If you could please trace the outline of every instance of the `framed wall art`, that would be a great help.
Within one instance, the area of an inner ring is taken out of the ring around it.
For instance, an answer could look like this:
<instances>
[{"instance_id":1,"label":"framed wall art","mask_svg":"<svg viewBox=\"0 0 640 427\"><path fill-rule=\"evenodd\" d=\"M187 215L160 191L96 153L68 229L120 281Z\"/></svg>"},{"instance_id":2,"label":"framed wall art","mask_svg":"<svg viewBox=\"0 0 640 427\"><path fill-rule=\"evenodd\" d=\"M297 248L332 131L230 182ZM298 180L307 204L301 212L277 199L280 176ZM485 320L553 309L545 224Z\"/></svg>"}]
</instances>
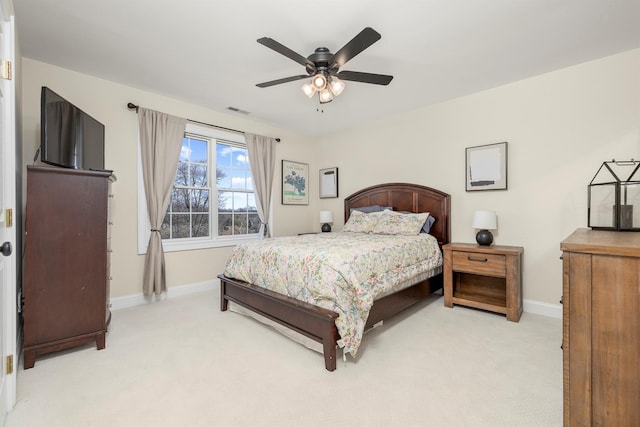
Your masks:
<instances>
[{"instance_id":1,"label":"framed wall art","mask_svg":"<svg viewBox=\"0 0 640 427\"><path fill-rule=\"evenodd\" d=\"M308 164L285 160L282 160L282 205L308 205L309 201L309 197Z\"/></svg>"},{"instance_id":2,"label":"framed wall art","mask_svg":"<svg viewBox=\"0 0 640 427\"><path fill-rule=\"evenodd\" d=\"M332 168L320 169L319 174L319 198L338 198L338 170L337 166Z\"/></svg>"},{"instance_id":3,"label":"framed wall art","mask_svg":"<svg viewBox=\"0 0 640 427\"><path fill-rule=\"evenodd\" d=\"M466 191L503 190L507 190L507 142L498 143L466 148Z\"/></svg>"}]
</instances>

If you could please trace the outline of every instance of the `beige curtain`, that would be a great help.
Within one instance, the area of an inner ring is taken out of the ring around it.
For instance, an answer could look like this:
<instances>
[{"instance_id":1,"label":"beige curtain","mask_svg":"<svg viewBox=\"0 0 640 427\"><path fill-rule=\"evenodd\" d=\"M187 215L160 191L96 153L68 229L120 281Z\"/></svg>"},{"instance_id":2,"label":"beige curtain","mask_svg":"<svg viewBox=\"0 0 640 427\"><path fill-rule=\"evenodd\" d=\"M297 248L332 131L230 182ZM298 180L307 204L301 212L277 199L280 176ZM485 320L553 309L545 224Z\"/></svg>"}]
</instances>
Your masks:
<instances>
[{"instance_id":1,"label":"beige curtain","mask_svg":"<svg viewBox=\"0 0 640 427\"><path fill-rule=\"evenodd\" d=\"M169 203L178 163L186 126L186 119L139 107L138 111L139 133L144 185L151 230L145 261L143 281L143 291L145 296L166 292L165 264L160 229Z\"/></svg>"},{"instance_id":2,"label":"beige curtain","mask_svg":"<svg viewBox=\"0 0 640 427\"><path fill-rule=\"evenodd\" d=\"M265 136L245 133L245 137L247 145L249 161L253 180L258 214L261 221L261 231L264 237L271 237L271 231L268 226L270 218L271 204L273 181L275 170L275 148L276 140Z\"/></svg>"}]
</instances>

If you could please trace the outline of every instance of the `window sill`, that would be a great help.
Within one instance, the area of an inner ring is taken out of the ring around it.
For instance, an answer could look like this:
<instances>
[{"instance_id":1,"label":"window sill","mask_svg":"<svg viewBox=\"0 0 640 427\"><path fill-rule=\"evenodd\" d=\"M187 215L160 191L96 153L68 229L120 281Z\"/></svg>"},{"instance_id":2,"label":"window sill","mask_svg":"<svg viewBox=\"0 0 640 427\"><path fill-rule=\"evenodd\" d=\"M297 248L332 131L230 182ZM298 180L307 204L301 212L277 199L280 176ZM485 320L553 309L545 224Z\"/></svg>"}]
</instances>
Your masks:
<instances>
[{"instance_id":1,"label":"window sill","mask_svg":"<svg viewBox=\"0 0 640 427\"><path fill-rule=\"evenodd\" d=\"M182 251L206 249L224 247L231 247L242 243L246 243L259 240L259 235L248 237L239 237L221 238L214 240L193 240L178 242L175 241L171 242L163 241L163 248L165 253ZM139 251L139 255L146 254L146 245L144 251Z\"/></svg>"}]
</instances>

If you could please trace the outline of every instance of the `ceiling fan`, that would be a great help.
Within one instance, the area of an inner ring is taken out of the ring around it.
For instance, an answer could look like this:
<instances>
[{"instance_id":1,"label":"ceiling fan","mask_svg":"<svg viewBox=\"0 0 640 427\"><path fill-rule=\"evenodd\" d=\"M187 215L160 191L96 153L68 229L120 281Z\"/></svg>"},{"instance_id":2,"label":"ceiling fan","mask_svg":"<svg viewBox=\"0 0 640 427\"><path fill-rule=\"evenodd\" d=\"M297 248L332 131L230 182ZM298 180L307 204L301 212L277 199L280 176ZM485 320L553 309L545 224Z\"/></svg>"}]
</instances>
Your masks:
<instances>
[{"instance_id":1,"label":"ceiling fan","mask_svg":"<svg viewBox=\"0 0 640 427\"><path fill-rule=\"evenodd\" d=\"M327 47L319 47L310 55L306 58L271 38L267 37L259 38L257 42L283 55L304 66L307 74L303 74L260 83L255 86L263 88L312 77L310 81L301 89L310 99L317 92L321 103L330 102L333 98L341 93L344 88L343 80L382 85L388 85L394 76L353 71L338 71L344 64L380 39L381 35L370 27L366 27L350 41L334 54Z\"/></svg>"}]
</instances>

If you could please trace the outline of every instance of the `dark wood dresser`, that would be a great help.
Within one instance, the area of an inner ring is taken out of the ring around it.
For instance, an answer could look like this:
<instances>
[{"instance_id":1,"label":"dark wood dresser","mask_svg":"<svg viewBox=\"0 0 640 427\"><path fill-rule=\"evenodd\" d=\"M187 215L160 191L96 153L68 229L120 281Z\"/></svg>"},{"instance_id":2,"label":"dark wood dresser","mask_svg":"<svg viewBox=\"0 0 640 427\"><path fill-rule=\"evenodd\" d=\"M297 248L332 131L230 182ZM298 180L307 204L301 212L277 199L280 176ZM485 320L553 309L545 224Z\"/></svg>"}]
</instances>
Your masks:
<instances>
[{"instance_id":1,"label":"dark wood dresser","mask_svg":"<svg viewBox=\"0 0 640 427\"><path fill-rule=\"evenodd\" d=\"M25 244L23 298L24 369L34 367L36 356L96 341L97 349L105 348L105 336L110 316L109 307L109 255L110 251L109 212L110 186L115 179L110 172L84 171L52 167L37 167L27 166L27 191L25 225Z\"/></svg>"},{"instance_id":2,"label":"dark wood dresser","mask_svg":"<svg viewBox=\"0 0 640 427\"><path fill-rule=\"evenodd\" d=\"M640 426L640 233L578 229L561 243L563 266L563 358L564 426Z\"/></svg>"}]
</instances>

